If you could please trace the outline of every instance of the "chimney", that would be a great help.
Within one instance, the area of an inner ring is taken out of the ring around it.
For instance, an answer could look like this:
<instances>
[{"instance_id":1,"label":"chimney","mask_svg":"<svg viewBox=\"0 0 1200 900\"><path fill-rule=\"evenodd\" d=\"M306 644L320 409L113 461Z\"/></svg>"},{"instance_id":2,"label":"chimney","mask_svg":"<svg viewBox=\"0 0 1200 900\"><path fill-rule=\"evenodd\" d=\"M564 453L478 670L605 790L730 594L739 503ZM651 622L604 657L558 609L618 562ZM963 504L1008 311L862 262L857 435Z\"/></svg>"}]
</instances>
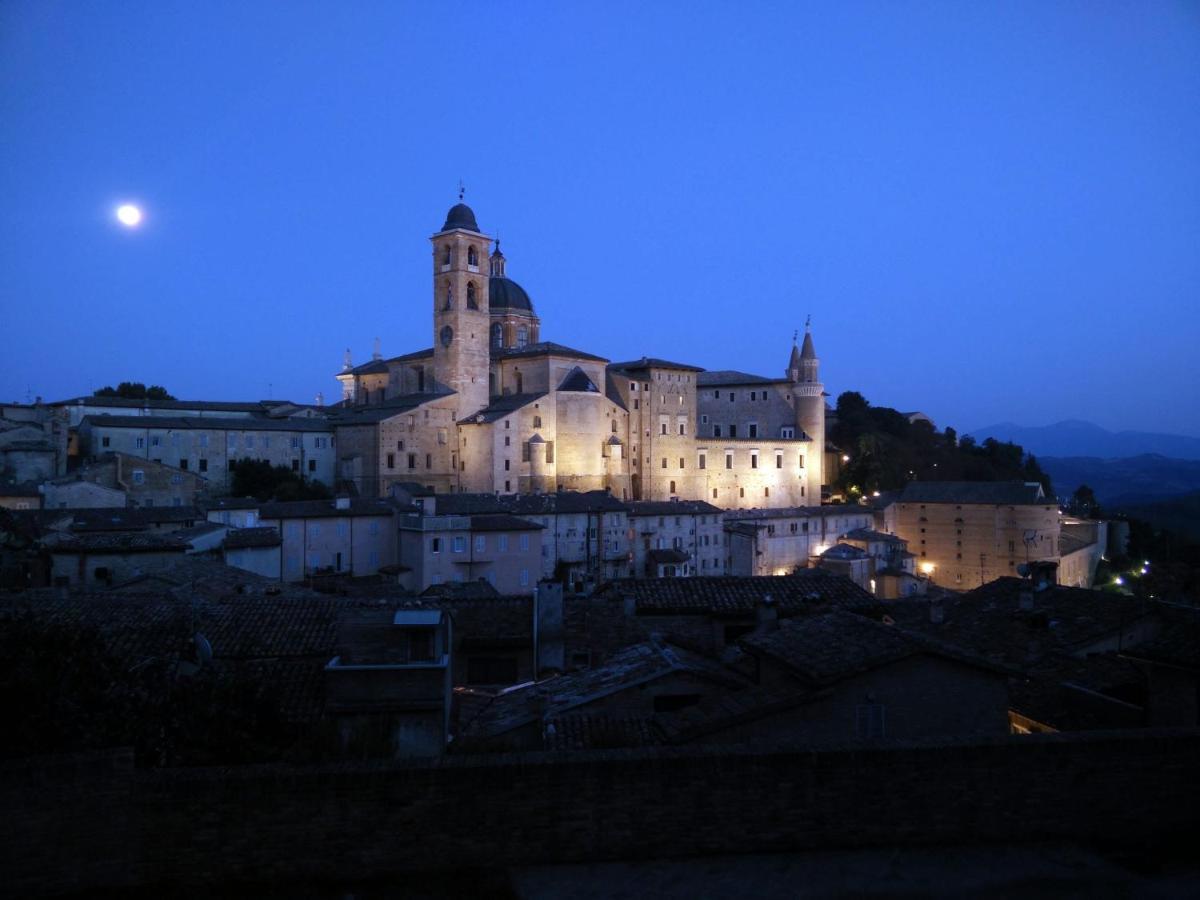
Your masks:
<instances>
[{"instance_id":1,"label":"chimney","mask_svg":"<svg viewBox=\"0 0 1200 900\"><path fill-rule=\"evenodd\" d=\"M774 600L770 594L765 594L756 608L756 624L755 633L761 634L771 632L778 629L778 610Z\"/></svg>"},{"instance_id":2,"label":"chimney","mask_svg":"<svg viewBox=\"0 0 1200 900\"><path fill-rule=\"evenodd\" d=\"M316 396L316 405L319 407L323 407L324 403L323 392L318 392Z\"/></svg>"},{"instance_id":3,"label":"chimney","mask_svg":"<svg viewBox=\"0 0 1200 900\"><path fill-rule=\"evenodd\" d=\"M944 623L944 607L940 598L936 598L930 601L929 610L930 620L931 624L940 625Z\"/></svg>"},{"instance_id":4,"label":"chimney","mask_svg":"<svg viewBox=\"0 0 1200 900\"><path fill-rule=\"evenodd\" d=\"M1019 609L1026 611L1031 611L1034 607L1034 603L1033 592L1028 590L1022 590L1019 594Z\"/></svg>"},{"instance_id":5,"label":"chimney","mask_svg":"<svg viewBox=\"0 0 1200 900\"><path fill-rule=\"evenodd\" d=\"M381 360L381 343L380 338L376 337L374 340L373 356L373 360Z\"/></svg>"}]
</instances>

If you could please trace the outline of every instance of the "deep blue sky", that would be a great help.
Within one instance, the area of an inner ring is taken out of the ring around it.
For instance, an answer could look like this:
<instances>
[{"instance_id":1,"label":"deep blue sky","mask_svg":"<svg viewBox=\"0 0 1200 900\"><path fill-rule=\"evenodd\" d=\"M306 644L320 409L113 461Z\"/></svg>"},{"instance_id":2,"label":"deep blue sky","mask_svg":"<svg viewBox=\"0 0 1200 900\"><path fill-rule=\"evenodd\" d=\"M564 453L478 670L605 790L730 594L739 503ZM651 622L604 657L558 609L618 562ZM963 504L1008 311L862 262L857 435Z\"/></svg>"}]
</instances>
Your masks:
<instances>
[{"instance_id":1,"label":"deep blue sky","mask_svg":"<svg viewBox=\"0 0 1200 900\"><path fill-rule=\"evenodd\" d=\"M781 375L793 332L810 312L829 392L857 389L875 403L922 411L964 430L1006 419L1033 425L1076 416L1106 427L1200 433L1200 6L1194 3L644 3L564 4L25 2L0 2L0 309L4 336L0 399L63 398L125 379L159 383L186 398L337 397L335 374L347 345L361 363L378 335L388 356L432 345L428 236L438 228L462 178L483 230L501 233L511 275L532 295L547 338L615 359L651 354L706 366ZM126 198L144 203L149 219L137 233L120 230L111 211Z\"/></svg>"}]
</instances>

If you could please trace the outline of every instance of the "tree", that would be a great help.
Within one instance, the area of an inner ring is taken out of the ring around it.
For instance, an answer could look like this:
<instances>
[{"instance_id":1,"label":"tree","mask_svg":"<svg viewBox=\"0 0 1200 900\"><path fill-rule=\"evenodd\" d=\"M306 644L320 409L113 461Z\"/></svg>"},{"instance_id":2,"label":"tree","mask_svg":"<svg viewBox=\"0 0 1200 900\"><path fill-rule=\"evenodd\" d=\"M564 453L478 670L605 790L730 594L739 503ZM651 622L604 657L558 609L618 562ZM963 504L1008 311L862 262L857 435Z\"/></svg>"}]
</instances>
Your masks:
<instances>
[{"instance_id":1,"label":"tree","mask_svg":"<svg viewBox=\"0 0 1200 900\"><path fill-rule=\"evenodd\" d=\"M1074 515L1091 518L1100 514L1101 508L1093 489L1085 484L1081 484L1073 493L1068 504L1068 511Z\"/></svg>"},{"instance_id":2,"label":"tree","mask_svg":"<svg viewBox=\"0 0 1200 900\"><path fill-rule=\"evenodd\" d=\"M243 497L250 496L262 501L271 500L284 501L318 499L327 499L331 496L328 488L320 481L303 479L299 474L284 466L273 466L267 460L246 459L232 462L231 471L233 475L231 491L234 496Z\"/></svg>"},{"instance_id":3,"label":"tree","mask_svg":"<svg viewBox=\"0 0 1200 900\"><path fill-rule=\"evenodd\" d=\"M127 399L176 400L164 387L157 385L152 385L148 387L142 382L120 382L116 388L106 386L95 391L93 396L100 397L116 397Z\"/></svg>"}]
</instances>

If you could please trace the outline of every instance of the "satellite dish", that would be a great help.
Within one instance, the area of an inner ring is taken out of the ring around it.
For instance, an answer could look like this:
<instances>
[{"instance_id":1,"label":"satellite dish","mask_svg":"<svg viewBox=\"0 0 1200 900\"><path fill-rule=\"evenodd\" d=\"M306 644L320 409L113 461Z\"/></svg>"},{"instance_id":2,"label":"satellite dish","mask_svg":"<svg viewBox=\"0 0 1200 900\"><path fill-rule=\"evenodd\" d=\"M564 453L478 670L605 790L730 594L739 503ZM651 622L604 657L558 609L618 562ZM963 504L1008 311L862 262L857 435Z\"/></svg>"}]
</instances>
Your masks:
<instances>
[{"instance_id":1,"label":"satellite dish","mask_svg":"<svg viewBox=\"0 0 1200 900\"><path fill-rule=\"evenodd\" d=\"M211 663L213 659L213 651L210 643L202 633L196 632L193 639L197 654L198 662L201 668Z\"/></svg>"}]
</instances>

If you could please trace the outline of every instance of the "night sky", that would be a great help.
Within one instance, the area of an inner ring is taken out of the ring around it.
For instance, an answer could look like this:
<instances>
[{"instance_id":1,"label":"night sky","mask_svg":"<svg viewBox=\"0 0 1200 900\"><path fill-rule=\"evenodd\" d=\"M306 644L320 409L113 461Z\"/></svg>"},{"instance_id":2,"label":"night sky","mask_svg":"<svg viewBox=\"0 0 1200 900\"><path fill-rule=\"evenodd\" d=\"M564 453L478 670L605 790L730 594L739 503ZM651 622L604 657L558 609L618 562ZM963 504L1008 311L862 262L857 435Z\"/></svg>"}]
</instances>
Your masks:
<instances>
[{"instance_id":1,"label":"night sky","mask_svg":"<svg viewBox=\"0 0 1200 900\"><path fill-rule=\"evenodd\" d=\"M828 391L859 390L874 403L922 411L963 431L1006 419L1032 425L1079 417L1107 427L1200 434L1200 8L1197 3L646 3L560 4L37 2L0 2L0 400L61 399L126 379L162 384L186 399L336 398L343 349L364 362L377 335L387 356L431 346L430 235L438 229L462 179L482 229L501 236L510 276L530 291L546 338L617 360L644 355L779 376L809 312ZM124 201L142 203L147 219L139 230L122 229L112 213Z\"/></svg>"}]
</instances>

